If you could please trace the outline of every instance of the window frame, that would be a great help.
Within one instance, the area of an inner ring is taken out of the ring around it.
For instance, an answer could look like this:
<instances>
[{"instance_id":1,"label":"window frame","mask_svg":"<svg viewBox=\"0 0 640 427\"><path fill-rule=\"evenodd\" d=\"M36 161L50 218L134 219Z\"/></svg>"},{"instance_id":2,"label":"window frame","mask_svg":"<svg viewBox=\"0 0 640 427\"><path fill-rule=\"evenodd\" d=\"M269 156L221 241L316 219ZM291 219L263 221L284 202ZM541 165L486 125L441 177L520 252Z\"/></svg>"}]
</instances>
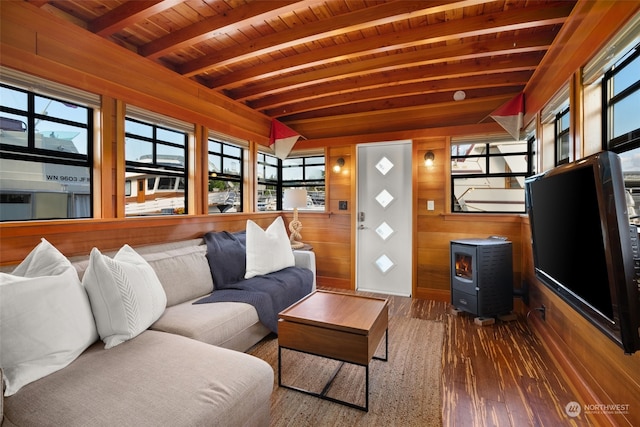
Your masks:
<instances>
[{"instance_id":1,"label":"window frame","mask_svg":"<svg viewBox=\"0 0 640 427\"><path fill-rule=\"evenodd\" d=\"M323 187L326 196L326 157L324 154L310 154L308 155L292 156L281 162L282 176L282 194L288 188L305 188L308 194L315 203L314 197L309 193L316 192L310 188L319 187ZM290 180L285 180L284 175L285 175L284 171L289 168L302 168L302 179ZM307 178L308 172L308 168L316 167L321 165L323 169L323 175L321 179L313 179ZM298 159L303 162L299 165L286 165L287 161L295 160ZM322 159L322 163L311 163L311 159ZM326 197L325 198L325 203L322 210L326 210ZM299 212L308 208L298 208Z\"/></svg>"},{"instance_id":2,"label":"window frame","mask_svg":"<svg viewBox=\"0 0 640 427\"><path fill-rule=\"evenodd\" d=\"M170 125L158 124L153 121L149 121L139 118L134 115L126 115L124 119L125 123L125 172L153 175L155 178L160 177L167 177L181 179L183 183L184 205L180 213L188 214L188 198L189 178L188 152L189 146L188 141L189 137L189 133L182 128ZM152 144L152 159L151 163L129 160L126 159L126 142L128 138L131 138ZM158 145L183 149L183 161L184 165L180 167L164 164L158 161ZM152 136L147 136L134 133L127 131L126 121L129 121L151 127L152 131ZM184 142L182 146L174 142L163 140L158 138L158 131L161 130L181 134L184 136ZM145 188L148 188L148 175L145 179ZM141 215L130 214L125 217L136 217Z\"/></svg>"},{"instance_id":3,"label":"window frame","mask_svg":"<svg viewBox=\"0 0 640 427\"><path fill-rule=\"evenodd\" d=\"M554 121L554 162L556 166L570 162L571 156L571 151L570 130L571 126L570 122L571 118L570 107L568 106L556 114ZM565 136L569 138L567 151L566 153L566 157L563 157L561 140ZM562 127L562 123L566 117L568 124L566 127Z\"/></svg>"},{"instance_id":4,"label":"window frame","mask_svg":"<svg viewBox=\"0 0 640 427\"><path fill-rule=\"evenodd\" d=\"M275 208L272 210L283 211L283 199L284 189L289 188L294 188L320 186L324 187L326 192L326 157L324 153L319 153L299 155L294 155L288 158L284 161L269 153L258 151L256 166L257 170L256 176L257 185L272 186L275 190ZM306 180L306 168L320 165L320 163L307 164L308 159L315 159L318 158L323 158L324 175L321 180ZM303 180L283 180L284 168L292 168L295 167L303 167ZM277 179L273 179L261 178L260 168L263 168L262 176L266 176L266 167L275 167L277 171ZM284 166L284 163L294 159L302 159L302 166L296 165ZM265 211L259 208L260 196L259 193L256 202L256 211ZM326 199L322 210L326 212ZM272 163L267 163L265 159L272 159ZM300 211L306 208L299 208Z\"/></svg>"},{"instance_id":5,"label":"window frame","mask_svg":"<svg viewBox=\"0 0 640 427\"><path fill-rule=\"evenodd\" d=\"M256 205L255 207L256 211L262 211L273 210L278 211L282 210L282 167L281 169L282 160L271 154L262 151L258 151L256 161L256 178L257 190ZM274 209L260 209L259 206L260 200L259 187L263 185L266 187L275 187L275 199L276 204ZM276 167L276 178L267 178L266 170L271 167ZM261 177L260 168L264 169ZM266 161L272 158L271 162Z\"/></svg>"},{"instance_id":6,"label":"window frame","mask_svg":"<svg viewBox=\"0 0 640 427\"><path fill-rule=\"evenodd\" d=\"M222 170L213 177L212 176L213 171L207 170L208 182L215 180L236 183L238 184L239 192L239 199L240 203L238 212L244 212L244 166L245 148L237 144L223 140L222 138L210 136L207 139L207 160L211 155L220 157ZM239 165L239 174L237 175L225 173L224 170L225 159L237 161ZM239 151L240 155L237 157L225 152L225 147L229 147ZM210 151L210 142L212 142L220 144L220 152ZM210 191L208 185L207 190L208 195ZM222 211L219 213L223 213L227 211Z\"/></svg>"},{"instance_id":7,"label":"window frame","mask_svg":"<svg viewBox=\"0 0 640 427\"><path fill-rule=\"evenodd\" d=\"M501 211L495 210L478 212L461 210L457 208L458 202L455 195L455 185L456 179L497 178L502 178L509 180L520 177L525 178L534 174L535 168L534 169L535 154L534 149L535 137L530 136L523 140L526 144L526 151L522 151L510 153L491 153L490 148L492 144L501 143L508 143L512 141L507 141L502 138L497 138L490 140L486 138L479 138L475 140L471 138L467 141L452 141L450 148L450 159L451 163L459 159L484 159L485 167L486 172L462 173L450 173L450 184L451 188L450 199L450 210L452 213L469 214L485 214L489 213L508 214L522 214L526 213L526 207L521 211ZM505 157L521 156L527 155L527 172L490 172L490 164L492 158ZM466 145L485 145L484 154L475 154L469 155L470 149L464 154L453 155L453 145ZM524 186L522 189L524 195Z\"/></svg>"},{"instance_id":8,"label":"window frame","mask_svg":"<svg viewBox=\"0 0 640 427\"><path fill-rule=\"evenodd\" d=\"M640 94L640 78L616 95L612 94L615 77L627 67L636 61L640 61L640 44L639 43L624 54L622 58L614 64L604 73L602 81L602 146L603 150L609 150L619 153L640 147L640 126L628 133L617 137L613 137L613 110L616 105L630 96Z\"/></svg>"},{"instance_id":9,"label":"window frame","mask_svg":"<svg viewBox=\"0 0 640 427\"><path fill-rule=\"evenodd\" d=\"M27 146L2 143L0 139L0 158L8 160L36 163L86 168L88 175L88 203L89 207L87 216L57 216L50 218L34 218L14 219L5 221L29 221L55 219L74 219L93 218L94 214L94 166L94 138L95 126L94 122L95 106L89 103L80 102L72 95L67 98L57 94L50 94L38 91L29 90L9 83L0 82L0 86L9 90L25 94L27 98L27 110L0 104L0 113L25 117L27 122L25 128ZM37 123L42 120L62 125L69 126L86 130L86 155L80 152L76 153L64 150L56 150L36 147L36 131ZM36 97L49 101L48 105L52 102L59 102L70 108L81 108L86 110L86 123L46 114L36 112ZM30 195L29 200L35 200L34 195L42 192L32 189L24 189L14 192L7 192L2 194L21 196ZM68 209L74 205L74 200L78 192L65 192L68 196L67 203Z\"/></svg>"}]
</instances>

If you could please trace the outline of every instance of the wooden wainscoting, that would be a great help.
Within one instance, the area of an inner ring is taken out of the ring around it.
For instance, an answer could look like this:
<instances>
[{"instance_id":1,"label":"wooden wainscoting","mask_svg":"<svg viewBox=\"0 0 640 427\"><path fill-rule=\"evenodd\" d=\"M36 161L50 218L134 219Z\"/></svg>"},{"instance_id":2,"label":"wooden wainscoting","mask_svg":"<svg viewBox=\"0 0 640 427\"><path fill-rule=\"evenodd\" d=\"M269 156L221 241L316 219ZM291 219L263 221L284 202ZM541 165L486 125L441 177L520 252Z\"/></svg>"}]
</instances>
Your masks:
<instances>
[{"instance_id":1,"label":"wooden wainscoting","mask_svg":"<svg viewBox=\"0 0 640 427\"><path fill-rule=\"evenodd\" d=\"M0 223L0 265L19 263L39 242L42 237L46 239L67 256L88 255L94 246L105 251L118 249L125 243L136 246L202 237L207 231L235 231L245 229L247 219L251 219L261 226L266 228L280 213L243 214L228 214L212 216L186 216L172 215L140 218L114 219L63 220L59 221L33 221L21 223Z\"/></svg>"},{"instance_id":2,"label":"wooden wainscoting","mask_svg":"<svg viewBox=\"0 0 640 427\"><path fill-rule=\"evenodd\" d=\"M88 255L94 246L103 251L117 250L125 243L136 246L198 238L210 231L236 231L245 229L247 220L252 220L265 229L277 216L282 216L287 226L292 217L292 212L261 212L259 213L232 213L216 215L174 215L117 219L58 220L48 221L11 222L0 224L0 265L18 264L39 243L41 238L45 238L67 256ZM351 289L351 243L350 214L338 214L307 212L300 212L299 217L303 225L302 236L304 242L311 245L316 255L318 282L345 289Z\"/></svg>"},{"instance_id":3,"label":"wooden wainscoting","mask_svg":"<svg viewBox=\"0 0 640 427\"><path fill-rule=\"evenodd\" d=\"M600 410L593 414L599 425L640 425L640 352L630 355L625 355L622 350L544 285L536 279L534 271L531 245L523 245L525 265L523 273L529 285L530 308L545 306L545 321L540 320L537 314L531 314L531 325L559 366L563 374L572 386L584 405L610 404L629 405L629 414L604 413ZM523 241L530 241L529 221L524 219L522 229Z\"/></svg>"}]
</instances>

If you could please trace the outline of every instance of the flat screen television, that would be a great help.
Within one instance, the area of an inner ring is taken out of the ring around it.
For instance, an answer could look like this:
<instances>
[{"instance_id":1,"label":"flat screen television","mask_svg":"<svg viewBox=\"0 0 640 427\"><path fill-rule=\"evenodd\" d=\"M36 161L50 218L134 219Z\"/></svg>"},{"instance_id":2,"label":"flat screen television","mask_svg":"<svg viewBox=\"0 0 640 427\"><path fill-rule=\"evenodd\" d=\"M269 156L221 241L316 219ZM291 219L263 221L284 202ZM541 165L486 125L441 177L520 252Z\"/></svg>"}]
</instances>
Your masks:
<instances>
[{"instance_id":1,"label":"flat screen television","mask_svg":"<svg viewBox=\"0 0 640 427\"><path fill-rule=\"evenodd\" d=\"M630 355L640 348L640 291L635 271L637 260L637 231L630 225L627 211L624 182L619 156L612 152L604 151L572 163L562 165L540 174L525 179L525 198L531 229L534 266L536 277Z\"/></svg>"}]
</instances>

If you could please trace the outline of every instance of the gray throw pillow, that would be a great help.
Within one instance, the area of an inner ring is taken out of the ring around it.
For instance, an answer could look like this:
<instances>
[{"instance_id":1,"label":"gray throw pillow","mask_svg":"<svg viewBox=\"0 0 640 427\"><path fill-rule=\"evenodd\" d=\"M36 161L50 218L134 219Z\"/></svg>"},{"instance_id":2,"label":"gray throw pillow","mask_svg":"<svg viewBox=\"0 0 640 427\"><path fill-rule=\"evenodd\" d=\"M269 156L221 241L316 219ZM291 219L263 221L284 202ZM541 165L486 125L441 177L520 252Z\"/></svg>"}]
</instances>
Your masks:
<instances>
[{"instance_id":1,"label":"gray throw pillow","mask_svg":"<svg viewBox=\"0 0 640 427\"><path fill-rule=\"evenodd\" d=\"M246 264L246 246L245 248L246 235L245 231L233 233L225 231L218 232L209 232L204 235L204 239L207 246L207 258L211 272L215 289L223 289L244 279Z\"/></svg>"}]
</instances>

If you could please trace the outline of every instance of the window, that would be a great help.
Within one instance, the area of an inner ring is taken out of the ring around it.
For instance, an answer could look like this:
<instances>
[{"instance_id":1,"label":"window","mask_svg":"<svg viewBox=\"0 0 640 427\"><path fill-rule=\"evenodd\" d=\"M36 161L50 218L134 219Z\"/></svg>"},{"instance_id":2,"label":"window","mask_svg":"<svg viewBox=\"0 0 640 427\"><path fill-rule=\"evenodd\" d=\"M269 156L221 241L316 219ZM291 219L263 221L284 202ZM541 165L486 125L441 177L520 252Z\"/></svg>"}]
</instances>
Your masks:
<instances>
[{"instance_id":1,"label":"window","mask_svg":"<svg viewBox=\"0 0 640 427\"><path fill-rule=\"evenodd\" d=\"M127 194L125 202L125 215L132 216L186 213L187 202L186 197L187 173L185 160L186 156L188 133L183 130L148 122L127 116L125 120L125 150L126 174L125 193Z\"/></svg>"},{"instance_id":2,"label":"window","mask_svg":"<svg viewBox=\"0 0 640 427\"><path fill-rule=\"evenodd\" d=\"M452 191L451 212L486 213L525 213L524 190L524 179L533 173L533 148L534 137L527 140L517 141L506 141L498 139L479 140L453 140L451 144L451 185Z\"/></svg>"},{"instance_id":3,"label":"window","mask_svg":"<svg viewBox=\"0 0 640 427\"><path fill-rule=\"evenodd\" d=\"M640 117L637 111L640 101L640 45L637 44L613 64L604 74L602 83L603 111L602 117L603 141L603 149L608 149L616 152L620 155L625 185L628 194L627 201L629 218L632 223L640 224Z\"/></svg>"},{"instance_id":4,"label":"window","mask_svg":"<svg viewBox=\"0 0 640 427\"><path fill-rule=\"evenodd\" d=\"M603 85L603 134L604 147L619 153L640 146L640 117L637 110L640 105L640 44L636 46L617 62L604 74Z\"/></svg>"},{"instance_id":5,"label":"window","mask_svg":"<svg viewBox=\"0 0 640 427\"><path fill-rule=\"evenodd\" d=\"M310 156L306 157L287 158L282 163L282 180L283 190L287 188L303 188L307 190L307 208L299 208L299 210L324 210L325 206L325 160L324 156Z\"/></svg>"},{"instance_id":6,"label":"window","mask_svg":"<svg viewBox=\"0 0 640 427\"><path fill-rule=\"evenodd\" d=\"M315 155L288 158L282 161L272 155L258 152L258 169L257 173L258 183L258 211L282 210L283 192L285 188L305 188L307 192L307 210L324 210L325 204L325 156L313 156Z\"/></svg>"},{"instance_id":7,"label":"window","mask_svg":"<svg viewBox=\"0 0 640 427\"><path fill-rule=\"evenodd\" d=\"M89 94L82 94L78 97L71 93L68 99L34 92L8 84L0 84L0 221L20 220L86 218L92 217L92 192L93 106L98 104L97 98ZM81 101L84 96L94 102L86 105ZM64 95L65 87L57 91Z\"/></svg>"},{"instance_id":8,"label":"window","mask_svg":"<svg viewBox=\"0 0 640 427\"><path fill-rule=\"evenodd\" d=\"M624 178L625 187L628 193L627 200L628 215L631 223L640 224L640 146L623 152L619 154Z\"/></svg>"},{"instance_id":9,"label":"window","mask_svg":"<svg viewBox=\"0 0 640 427\"><path fill-rule=\"evenodd\" d=\"M556 115L555 122L555 164L558 165L570 162L571 151L570 138L570 113L569 106Z\"/></svg>"},{"instance_id":10,"label":"window","mask_svg":"<svg viewBox=\"0 0 640 427\"><path fill-rule=\"evenodd\" d=\"M242 212L243 188L243 148L236 145L209 137L208 144L209 182L208 187L208 213L237 212Z\"/></svg>"},{"instance_id":11,"label":"window","mask_svg":"<svg viewBox=\"0 0 640 427\"><path fill-rule=\"evenodd\" d=\"M279 171L279 160L274 156L265 153L259 152L257 162L257 178L258 184L257 211L272 211L281 209L281 198L277 196L281 193L281 181Z\"/></svg>"}]
</instances>

